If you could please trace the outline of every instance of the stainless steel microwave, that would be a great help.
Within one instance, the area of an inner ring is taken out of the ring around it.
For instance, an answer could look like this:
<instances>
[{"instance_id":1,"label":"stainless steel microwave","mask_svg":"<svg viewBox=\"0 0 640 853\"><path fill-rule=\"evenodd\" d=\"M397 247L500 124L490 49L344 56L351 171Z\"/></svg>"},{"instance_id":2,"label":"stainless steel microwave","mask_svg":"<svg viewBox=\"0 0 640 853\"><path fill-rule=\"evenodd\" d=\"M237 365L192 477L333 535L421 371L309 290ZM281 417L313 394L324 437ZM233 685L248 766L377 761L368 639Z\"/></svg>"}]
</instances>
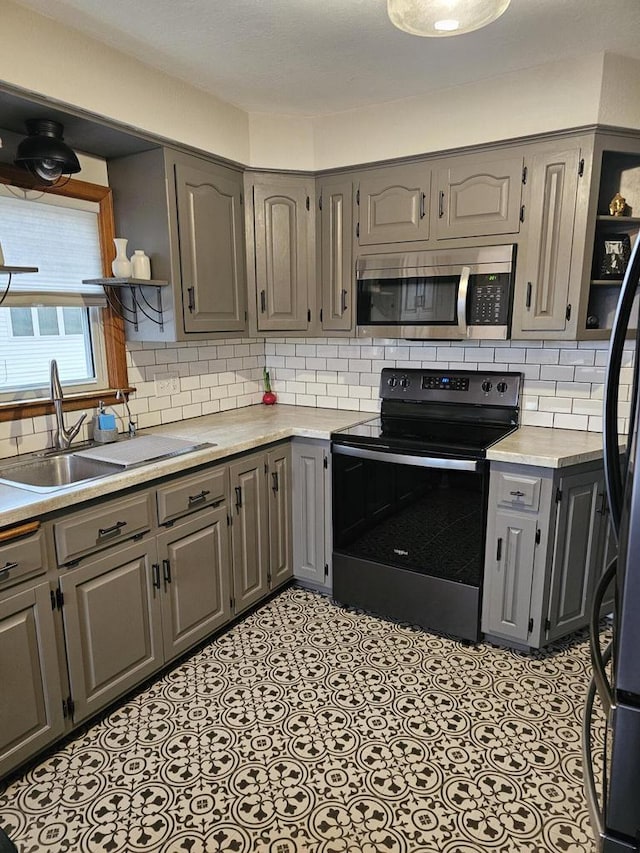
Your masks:
<instances>
[{"instance_id":1,"label":"stainless steel microwave","mask_svg":"<svg viewBox=\"0 0 640 853\"><path fill-rule=\"evenodd\" d=\"M357 335L364 337L390 337L414 339L507 339L510 333L516 250L515 244L414 252L397 255L369 255L358 258L356 265L357 291Z\"/></svg>"}]
</instances>

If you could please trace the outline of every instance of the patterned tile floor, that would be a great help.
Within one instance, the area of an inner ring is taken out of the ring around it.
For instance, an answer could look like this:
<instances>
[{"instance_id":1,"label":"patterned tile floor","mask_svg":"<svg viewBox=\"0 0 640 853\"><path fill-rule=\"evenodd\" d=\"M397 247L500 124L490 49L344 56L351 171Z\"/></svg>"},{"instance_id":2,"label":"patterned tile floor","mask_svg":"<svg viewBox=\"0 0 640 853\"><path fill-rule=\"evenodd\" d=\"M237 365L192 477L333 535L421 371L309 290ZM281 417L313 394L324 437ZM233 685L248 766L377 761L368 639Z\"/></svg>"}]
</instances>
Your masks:
<instances>
[{"instance_id":1,"label":"patterned tile floor","mask_svg":"<svg viewBox=\"0 0 640 853\"><path fill-rule=\"evenodd\" d=\"M512 653L486 644L471 647L409 627L338 607L319 595L292 587L0 791L0 822L22 853L49 851L79 853L358 853L548 853L589 853L593 850L581 782L580 724L590 662L584 633L541 654Z\"/></svg>"}]
</instances>

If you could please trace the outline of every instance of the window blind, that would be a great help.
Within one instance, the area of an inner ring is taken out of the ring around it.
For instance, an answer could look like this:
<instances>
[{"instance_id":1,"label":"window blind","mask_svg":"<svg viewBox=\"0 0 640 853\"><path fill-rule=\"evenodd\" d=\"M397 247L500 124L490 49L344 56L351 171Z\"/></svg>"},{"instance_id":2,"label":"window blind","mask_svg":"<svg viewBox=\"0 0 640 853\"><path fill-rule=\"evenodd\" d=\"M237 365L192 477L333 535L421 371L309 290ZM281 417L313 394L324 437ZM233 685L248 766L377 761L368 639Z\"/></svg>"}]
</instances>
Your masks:
<instances>
[{"instance_id":1,"label":"window blind","mask_svg":"<svg viewBox=\"0 0 640 853\"><path fill-rule=\"evenodd\" d=\"M44 195L38 199L14 197L5 187L0 195L0 239L6 266L37 266L39 273L27 273L13 276L4 306L19 305L85 305L106 304L102 286L83 284L83 279L101 278L102 270L98 223L98 205L94 203ZM0 293L4 283L0 274Z\"/></svg>"}]
</instances>

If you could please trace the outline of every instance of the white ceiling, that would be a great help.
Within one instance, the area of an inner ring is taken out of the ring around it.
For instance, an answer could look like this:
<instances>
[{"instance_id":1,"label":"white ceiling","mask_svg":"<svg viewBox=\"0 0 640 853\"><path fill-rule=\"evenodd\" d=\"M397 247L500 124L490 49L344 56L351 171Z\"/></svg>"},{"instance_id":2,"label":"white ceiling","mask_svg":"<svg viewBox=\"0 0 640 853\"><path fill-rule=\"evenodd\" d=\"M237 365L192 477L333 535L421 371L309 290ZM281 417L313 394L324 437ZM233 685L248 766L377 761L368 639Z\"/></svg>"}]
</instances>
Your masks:
<instances>
[{"instance_id":1,"label":"white ceiling","mask_svg":"<svg viewBox=\"0 0 640 853\"><path fill-rule=\"evenodd\" d=\"M20 4L83 32L158 69L186 81L248 111L290 114L318 115L396 100L567 58L606 51L640 59L640 0L515 0L499 20L483 30L451 38L431 39L412 36L393 28L386 15L386 0L134 0L20 0Z\"/></svg>"}]
</instances>

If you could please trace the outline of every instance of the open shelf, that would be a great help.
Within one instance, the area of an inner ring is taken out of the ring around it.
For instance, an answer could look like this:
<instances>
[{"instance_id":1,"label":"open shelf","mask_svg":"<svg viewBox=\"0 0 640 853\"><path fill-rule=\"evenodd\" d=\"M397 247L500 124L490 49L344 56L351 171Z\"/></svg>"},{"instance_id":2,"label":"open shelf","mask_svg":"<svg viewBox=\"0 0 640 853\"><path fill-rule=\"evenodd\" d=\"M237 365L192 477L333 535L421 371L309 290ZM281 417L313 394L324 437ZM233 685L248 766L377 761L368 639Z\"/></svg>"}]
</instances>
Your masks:
<instances>
[{"instance_id":1,"label":"open shelf","mask_svg":"<svg viewBox=\"0 0 640 853\"><path fill-rule=\"evenodd\" d=\"M0 273L16 274L29 273L36 273L40 271L38 267L10 266L6 265L0 265Z\"/></svg>"},{"instance_id":2,"label":"open shelf","mask_svg":"<svg viewBox=\"0 0 640 853\"><path fill-rule=\"evenodd\" d=\"M111 277L83 280L84 284L100 285L105 288L105 293L111 309L126 322L130 323L138 332L140 314L158 326L162 332L164 325L161 290L170 283L164 280ZM142 290L147 287L155 288L156 294L156 305L152 304ZM128 289L130 296L130 300L126 301L123 294Z\"/></svg>"}]
</instances>

